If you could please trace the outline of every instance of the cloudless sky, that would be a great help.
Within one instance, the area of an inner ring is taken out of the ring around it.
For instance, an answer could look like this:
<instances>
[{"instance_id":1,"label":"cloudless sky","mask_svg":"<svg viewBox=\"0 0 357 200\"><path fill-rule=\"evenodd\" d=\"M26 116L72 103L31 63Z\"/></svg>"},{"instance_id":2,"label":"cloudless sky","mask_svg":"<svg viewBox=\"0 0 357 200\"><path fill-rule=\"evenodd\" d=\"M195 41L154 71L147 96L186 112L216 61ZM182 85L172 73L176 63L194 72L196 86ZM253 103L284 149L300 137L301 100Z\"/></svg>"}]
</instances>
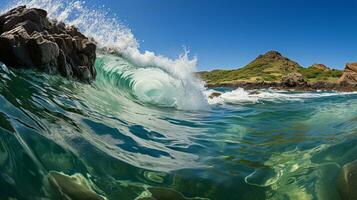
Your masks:
<instances>
[{"instance_id":1,"label":"cloudless sky","mask_svg":"<svg viewBox=\"0 0 357 200\"><path fill-rule=\"evenodd\" d=\"M140 43L142 50L150 50L169 57L176 57L183 52L183 46L189 48L191 56L197 56L199 61L198 66L199 70L208 70L216 68L237 68L245 65L259 55L269 50L276 50L304 66L308 66L314 63L322 63L334 68L343 68L347 62L357 61L357 0L87 0L87 4L91 6L105 6L110 8L111 13L116 13L121 22L130 28Z\"/></svg>"}]
</instances>

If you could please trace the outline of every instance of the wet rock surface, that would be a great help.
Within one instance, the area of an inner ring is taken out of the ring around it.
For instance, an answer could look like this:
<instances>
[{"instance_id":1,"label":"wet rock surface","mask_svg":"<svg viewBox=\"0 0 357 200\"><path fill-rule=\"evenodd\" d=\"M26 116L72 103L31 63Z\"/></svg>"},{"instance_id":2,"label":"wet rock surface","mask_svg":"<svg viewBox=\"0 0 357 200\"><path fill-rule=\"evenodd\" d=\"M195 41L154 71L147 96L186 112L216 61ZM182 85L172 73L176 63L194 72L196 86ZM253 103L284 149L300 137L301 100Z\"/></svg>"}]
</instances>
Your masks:
<instances>
[{"instance_id":1,"label":"wet rock surface","mask_svg":"<svg viewBox=\"0 0 357 200\"><path fill-rule=\"evenodd\" d=\"M45 10L21 6L11 10L0 16L0 61L10 67L16 68L35 69L52 74L58 73L67 78L76 78L85 82L89 82L95 79L96 75L94 64L96 57L96 45L94 41L88 38L78 31L77 27L67 26L61 22L47 18L47 13Z\"/></svg>"},{"instance_id":2,"label":"wet rock surface","mask_svg":"<svg viewBox=\"0 0 357 200\"><path fill-rule=\"evenodd\" d=\"M214 92L208 96L210 97L208 98L212 99L218 97L219 97L223 94L218 92Z\"/></svg>"}]
</instances>

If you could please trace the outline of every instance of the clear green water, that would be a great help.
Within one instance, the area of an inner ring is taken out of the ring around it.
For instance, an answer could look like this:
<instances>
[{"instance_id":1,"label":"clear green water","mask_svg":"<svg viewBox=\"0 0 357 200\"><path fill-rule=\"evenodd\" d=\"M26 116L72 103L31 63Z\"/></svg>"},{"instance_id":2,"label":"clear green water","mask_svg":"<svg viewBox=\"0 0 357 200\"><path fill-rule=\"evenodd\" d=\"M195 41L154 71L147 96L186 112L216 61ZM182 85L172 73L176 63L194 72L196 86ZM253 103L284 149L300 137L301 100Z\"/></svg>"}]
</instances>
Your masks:
<instances>
[{"instance_id":1,"label":"clear green water","mask_svg":"<svg viewBox=\"0 0 357 200\"><path fill-rule=\"evenodd\" d=\"M97 61L98 79L92 86L66 80L60 77L51 77L39 73L26 71L0 72L0 199L39 199L43 198L56 199L57 192L48 181L50 172L61 172L69 176L78 177L96 193L111 199L134 199L140 196L150 196L149 187L160 187L164 190L173 189L187 197L198 197L210 199L234 200L239 199L304 199L339 200L336 179L343 164L357 159L357 94L309 93L283 93L275 91L262 91L250 101L207 105L206 109L196 111L182 110L154 105L157 99L153 102L144 102L132 92L134 82L131 76L119 77L103 70L107 61L103 56ZM116 65L131 67L128 63L118 59ZM148 95L163 97L150 89ZM175 194L168 199L178 199L179 194ZM164 98L164 102L172 103L170 98ZM218 90L230 92L227 88Z\"/></svg>"}]
</instances>

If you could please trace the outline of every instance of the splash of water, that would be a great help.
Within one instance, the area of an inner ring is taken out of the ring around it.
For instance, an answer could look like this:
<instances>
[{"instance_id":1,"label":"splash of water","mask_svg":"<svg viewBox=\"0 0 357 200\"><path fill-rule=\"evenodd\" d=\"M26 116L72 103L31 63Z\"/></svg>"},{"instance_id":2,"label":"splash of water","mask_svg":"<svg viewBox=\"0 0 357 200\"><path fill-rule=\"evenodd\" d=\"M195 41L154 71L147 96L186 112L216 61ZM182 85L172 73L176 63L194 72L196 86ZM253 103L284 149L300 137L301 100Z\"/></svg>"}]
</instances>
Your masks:
<instances>
[{"instance_id":1,"label":"splash of water","mask_svg":"<svg viewBox=\"0 0 357 200\"><path fill-rule=\"evenodd\" d=\"M293 101L302 101L310 99L319 98L339 96L348 95L353 95L357 94L356 92L335 92L331 91L327 92L326 91L314 92L290 92L286 91L269 89L263 90L245 90L242 88L238 88L238 89L221 93L221 95L217 97L209 98L208 100L209 104L222 104L226 103L231 104L254 103L252 104L258 103L264 101L274 102ZM204 92L208 98L213 92L221 92L213 90L208 90Z\"/></svg>"},{"instance_id":2,"label":"splash of water","mask_svg":"<svg viewBox=\"0 0 357 200\"><path fill-rule=\"evenodd\" d=\"M120 23L117 19L109 16L108 12L90 8L86 6L84 1L72 1L36 0L20 0L11 3L7 8L23 5L27 5L27 7L35 7L47 10L50 18L62 21L69 25L73 25L77 27L86 35L93 38L97 43L99 48L106 52L114 53L126 59L137 68L145 68L151 70L160 70L167 74L169 78L163 76L155 77L146 76L144 72L141 77L136 76L138 81L150 79L154 81L162 82L157 89L153 83L150 87L142 87L141 94L146 94L152 91L158 91L163 90L161 94L170 89L184 91L184 94L178 93L181 95L173 97L170 101L176 101L175 106L180 109L204 109L208 103L203 93L205 84L194 76L196 70L197 58L190 59L186 50L177 59L171 59L150 51L141 52L139 44L129 28ZM173 80L180 83L176 85L181 88L163 88L162 85L172 85L169 80ZM172 95L176 91L171 91Z\"/></svg>"},{"instance_id":3,"label":"splash of water","mask_svg":"<svg viewBox=\"0 0 357 200\"><path fill-rule=\"evenodd\" d=\"M127 97L134 97L141 102L162 107L175 107L179 109L194 109L201 108L204 104L196 99L195 93L187 93L192 92L196 89L189 85L183 85L182 79L175 78L168 73L158 68L152 67L142 68L138 68L126 60L115 55L107 55L99 54L96 64L97 72L97 84L100 88L102 86L106 87L109 84L116 87L112 89L120 88L119 91ZM198 95L201 91L197 91Z\"/></svg>"}]
</instances>

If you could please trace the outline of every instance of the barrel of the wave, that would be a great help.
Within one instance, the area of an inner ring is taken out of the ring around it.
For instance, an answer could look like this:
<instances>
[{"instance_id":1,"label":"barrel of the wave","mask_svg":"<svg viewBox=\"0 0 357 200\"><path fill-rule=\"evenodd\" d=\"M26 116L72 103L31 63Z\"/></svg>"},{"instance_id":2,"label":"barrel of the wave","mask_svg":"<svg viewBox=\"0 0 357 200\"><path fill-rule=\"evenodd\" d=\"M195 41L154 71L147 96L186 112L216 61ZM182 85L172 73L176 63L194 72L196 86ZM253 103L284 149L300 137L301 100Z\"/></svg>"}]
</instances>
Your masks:
<instances>
[{"instance_id":1,"label":"barrel of the wave","mask_svg":"<svg viewBox=\"0 0 357 200\"><path fill-rule=\"evenodd\" d=\"M121 56L110 54L100 54L97 59L96 66L98 73L97 82L109 84L116 87L119 90L129 92L131 96L136 98L141 103L153 105L161 107L169 107L181 109L192 109L201 108L205 105L204 101L200 98L199 93L203 93L194 85L190 85L190 83L184 80L181 80L177 78L157 67L138 67L134 65Z\"/></svg>"}]
</instances>

